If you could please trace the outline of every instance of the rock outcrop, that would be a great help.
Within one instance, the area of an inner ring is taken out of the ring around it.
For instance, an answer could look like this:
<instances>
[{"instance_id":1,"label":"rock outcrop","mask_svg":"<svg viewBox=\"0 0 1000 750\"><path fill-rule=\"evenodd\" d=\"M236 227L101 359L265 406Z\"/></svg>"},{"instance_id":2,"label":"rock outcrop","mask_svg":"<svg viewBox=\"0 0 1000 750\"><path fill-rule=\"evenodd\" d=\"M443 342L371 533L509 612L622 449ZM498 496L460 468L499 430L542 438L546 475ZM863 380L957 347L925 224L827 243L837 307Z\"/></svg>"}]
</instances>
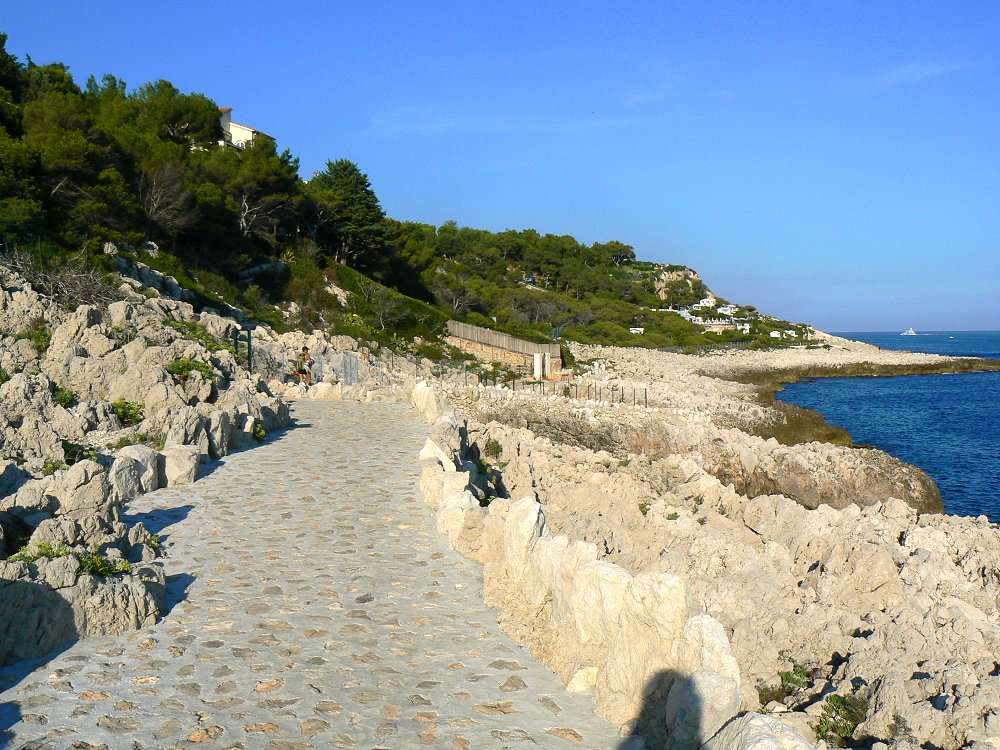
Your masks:
<instances>
[{"instance_id":1,"label":"rock outcrop","mask_svg":"<svg viewBox=\"0 0 1000 750\"><path fill-rule=\"evenodd\" d=\"M201 462L256 443L257 429L272 431L290 423L286 404L268 394L260 378L242 369L223 339L209 348L214 336L228 333L218 316L197 315L190 304L166 297L131 294L102 310L86 304L66 313L20 278L0 265L0 554L0 657L0 664L40 655L70 639L137 628L155 622L161 608L164 585L158 540L139 524L129 527L123 520L122 510L135 495L195 480ZM181 296L161 274L157 286L163 294Z\"/></svg>"}]
</instances>

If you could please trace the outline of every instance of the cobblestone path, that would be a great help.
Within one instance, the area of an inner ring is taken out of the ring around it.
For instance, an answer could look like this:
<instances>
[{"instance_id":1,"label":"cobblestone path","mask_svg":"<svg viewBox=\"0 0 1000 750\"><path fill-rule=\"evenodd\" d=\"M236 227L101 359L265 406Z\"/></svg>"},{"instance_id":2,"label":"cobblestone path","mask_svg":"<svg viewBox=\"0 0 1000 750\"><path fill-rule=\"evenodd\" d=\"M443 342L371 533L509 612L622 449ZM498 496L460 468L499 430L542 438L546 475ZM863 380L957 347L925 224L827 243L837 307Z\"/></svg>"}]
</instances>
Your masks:
<instances>
[{"instance_id":1,"label":"cobblestone path","mask_svg":"<svg viewBox=\"0 0 1000 750\"><path fill-rule=\"evenodd\" d=\"M0 677L0 747L25 748L411 748L615 748L617 731L593 713L590 697L566 693L557 678L499 631L494 612L481 602L481 567L449 551L417 493L417 453L427 432L409 409L396 405L300 401L292 411L300 425L256 449L231 456L193 485L156 492L133 501L128 514L164 536L169 611L158 625L141 631L78 642L29 674Z\"/></svg>"}]
</instances>

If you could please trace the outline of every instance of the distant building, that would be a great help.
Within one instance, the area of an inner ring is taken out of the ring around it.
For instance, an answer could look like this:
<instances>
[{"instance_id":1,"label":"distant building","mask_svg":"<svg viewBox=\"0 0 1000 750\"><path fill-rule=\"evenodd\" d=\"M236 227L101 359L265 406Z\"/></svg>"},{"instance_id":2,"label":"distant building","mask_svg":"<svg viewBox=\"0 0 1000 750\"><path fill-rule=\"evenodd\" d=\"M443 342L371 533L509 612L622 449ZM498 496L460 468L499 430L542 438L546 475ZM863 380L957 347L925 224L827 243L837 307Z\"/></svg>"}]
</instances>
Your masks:
<instances>
[{"instance_id":1,"label":"distant building","mask_svg":"<svg viewBox=\"0 0 1000 750\"><path fill-rule=\"evenodd\" d=\"M632 334L644 334L644 327L630 327L628 331Z\"/></svg>"},{"instance_id":2,"label":"distant building","mask_svg":"<svg viewBox=\"0 0 1000 750\"><path fill-rule=\"evenodd\" d=\"M220 112L220 124L223 134L223 140L218 143L222 145L228 145L242 149L253 145L255 137L259 135L272 138L263 132L231 120L232 107L221 107Z\"/></svg>"},{"instance_id":3,"label":"distant building","mask_svg":"<svg viewBox=\"0 0 1000 750\"><path fill-rule=\"evenodd\" d=\"M782 335L780 331L771 331L768 335L772 338L781 339Z\"/></svg>"},{"instance_id":4,"label":"distant building","mask_svg":"<svg viewBox=\"0 0 1000 750\"><path fill-rule=\"evenodd\" d=\"M730 316L734 315L737 311L737 306L730 304L726 305L718 308L718 311L721 315Z\"/></svg>"}]
</instances>

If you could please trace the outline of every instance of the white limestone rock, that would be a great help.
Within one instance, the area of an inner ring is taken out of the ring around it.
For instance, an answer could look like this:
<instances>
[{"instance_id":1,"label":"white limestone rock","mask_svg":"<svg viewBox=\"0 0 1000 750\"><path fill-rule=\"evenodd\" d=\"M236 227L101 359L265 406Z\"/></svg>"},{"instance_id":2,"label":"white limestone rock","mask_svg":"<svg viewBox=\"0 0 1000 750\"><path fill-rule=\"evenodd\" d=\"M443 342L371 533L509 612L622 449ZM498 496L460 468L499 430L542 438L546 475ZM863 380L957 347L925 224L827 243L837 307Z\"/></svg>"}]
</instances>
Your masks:
<instances>
[{"instance_id":1,"label":"white limestone rock","mask_svg":"<svg viewBox=\"0 0 1000 750\"><path fill-rule=\"evenodd\" d=\"M160 454L158 465L158 480L161 487L170 487L191 483L195 480L201 455L201 451L197 445L174 445L165 448Z\"/></svg>"}]
</instances>

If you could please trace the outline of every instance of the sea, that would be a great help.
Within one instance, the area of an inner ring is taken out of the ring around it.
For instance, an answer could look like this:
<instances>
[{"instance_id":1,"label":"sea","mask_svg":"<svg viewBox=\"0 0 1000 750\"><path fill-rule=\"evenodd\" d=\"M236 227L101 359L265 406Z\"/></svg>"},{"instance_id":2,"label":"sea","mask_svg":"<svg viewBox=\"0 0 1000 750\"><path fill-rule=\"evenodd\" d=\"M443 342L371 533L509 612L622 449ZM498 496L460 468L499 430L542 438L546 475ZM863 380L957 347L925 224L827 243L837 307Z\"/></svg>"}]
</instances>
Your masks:
<instances>
[{"instance_id":1,"label":"sea","mask_svg":"<svg viewBox=\"0 0 1000 750\"><path fill-rule=\"evenodd\" d=\"M881 377L814 378L787 385L775 395L781 400L821 412L829 423L848 429L855 443L874 446L923 469L938 483L947 513L970 516L986 515L993 522L1000 523L1000 371L975 373ZM834 335L873 344L885 349L1000 359L1000 331L933 331L905 337L896 332L842 332Z\"/></svg>"}]
</instances>

